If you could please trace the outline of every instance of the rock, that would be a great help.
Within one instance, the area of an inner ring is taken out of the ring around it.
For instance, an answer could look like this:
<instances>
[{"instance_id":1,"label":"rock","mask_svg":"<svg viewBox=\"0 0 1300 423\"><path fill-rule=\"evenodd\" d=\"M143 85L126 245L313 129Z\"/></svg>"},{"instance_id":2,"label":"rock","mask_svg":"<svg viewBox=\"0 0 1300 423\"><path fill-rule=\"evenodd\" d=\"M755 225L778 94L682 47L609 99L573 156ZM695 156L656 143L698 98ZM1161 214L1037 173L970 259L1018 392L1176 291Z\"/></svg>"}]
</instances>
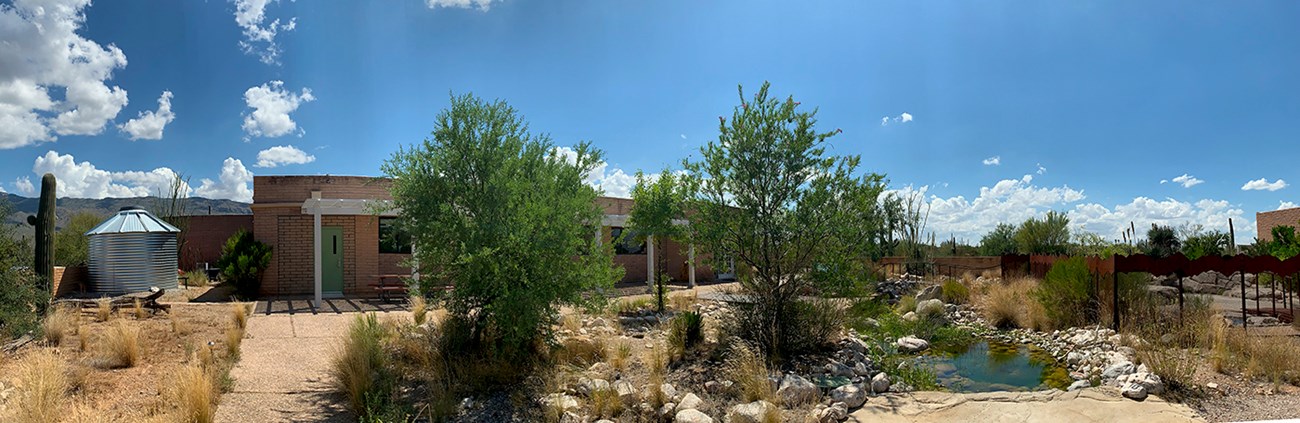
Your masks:
<instances>
[{"instance_id":1,"label":"rock","mask_svg":"<svg viewBox=\"0 0 1300 423\"><path fill-rule=\"evenodd\" d=\"M576 398L562 393L556 393L547 396L542 401L546 406L561 410L572 410L578 408L578 403Z\"/></svg>"},{"instance_id":2,"label":"rock","mask_svg":"<svg viewBox=\"0 0 1300 423\"><path fill-rule=\"evenodd\" d=\"M851 377L855 376L854 369L842 363L834 361L825 365L824 368L827 373L833 376Z\"/></svg>"},{"instance_id":3,"label":"rock","mask_svg":"<svg viewBox=\"0 0 1300 423\"><path fill-rule=\"evenodd\" d=\"M860 407L866 400L867 396L867 392L858 385L852 384L848 384L834 389L830 393L831 401L844 403L847 408L852 409Z\"/></svg>"},{"instance_id":4,"label":"rock","mask_svg":"<svg viewBox=\"0 0 1300 423\"><path fill-rule=\"evenodd\" d=\"M1135 372L1135 366L1130 361L1118 361L1105 368L1101 375L1103 379L1115 379L1121 376Z\"/></svg>"},{"instance_id":5,"label":"rock","mask_svg":"<svg viewBox=\"0 0 1300 423\"><path fill-rule=\"evenodd\" d=\"M870 383L871 392L876 394L888 392L891 384L889 377L885 373L881 372L873 376Z\"/></svg>"},{"instance_id":6,"label":"rock","mask_svg":"<svg viewBox=\"0 0 1300 423\"><path fill-rule=\"evenodd\" d=\"M918 320L918 315L913 311L909 311L901 317L903 318L901 319L911 322Z\"/></svg>"},{"instance_id":7,"label":"rock","mask_svg":"<svg viewBox=\"0 0 1300 423\"><path fill-rule=\"evenodd\" d=\"M1151 295L1158 296L1168 301L1177 299L1179 295L1179 289L1175 286L1149 285L1146 287Z\"/></svg>"},{"instance_id":8,"label":"rock","mask_svg":"<svg viewBox=\"0 0 1300 423\"><path fill-rule=\"evenodd\" d=\"M1066 355L1066 360L1067 364L1072 365L1076 365L1080 363L1084 359L1084 355L1077 351L1072 351Z\"/></svg>"},{"instance_id":9,"label":"rock","mask_svg":"<svg viewBox=\"0 0 1300 423\"><path fill-rule=\"evenodd\" d=\"M1219 386L1217 383L1211 382L1206 384L1206 388L1216 391L1218 390Z\"/></svg>"},{"instance_id":10,"label":"rock","mask_svg":"<svg viewBox=\"0 0 1300 423\"><path fill-rule=\"evenodd\" d=\"M837 423L848 418L848 410L844 403L835 402L830 406L820 406L813 411L813 416L817 423Z\"/></svg>"},{"instance_id":11,"label":"rock","mask_svg":"<svg viewBox=\"0 0 1300 423\"><path fill-rule=\"evenodd\" d=\"M931 318L942 317L944 312L943 301L936 299L931 299L929 300L919 301L916 308L916 314L922 318Z\"/></svg>"},{"instance_id":12,"label":"rock","mask_svg":"<svg viewBox=\"0 0 1300 423\"><path fill-rule=\"evenodd\" d=\"M1147 397L1148 393L1146 389L1143 385L1136 383L1128 383L1121 390L1121 394L1123 397L1139 401L1143 400Z\"/></svg>"},{"instance_id":13,"label":"rock","mask_svg":"<svg viewBox=\"0 0 1300 423\"><path fill-rule=\"evenodd\" d=\"M1066 341L1071 344L1082 347L1090 345L1101 341L1101 337L1093 331L1089 330L1081 330Z\"/></svg>"},{"instance_id":14,"label":"rock","mask_svg":"<svg viewBox=\"0 0 1300 423\"><path fill-rule=\"evenodd\" d=\"M868 346L866 342L856 337L848 337L844 342L849 349L855 352L864 354L868 351Z\"/></svg>"},{"instance_id":15,"label":"rock","mask_svg":"<svg viewBox=\"0 0 1300 423\"><path fill-rule=\"evenodd\" d=\"M664 404L658 409L657 414L661 419L666 419L674 415L674 411L676 408L676 403L669 402Z\"/></svg>"},{"instance_id":16,"label":"rock","mask_svg":"<svg viewBox=\"0 0 1300 423\"><path fill-rule=\"evenodd\" d=\"M604 362L598 362L590 366L588 370L593 373L600 375L608 375L613 373L613 366L608 363Z\"/></svg>"},{"instance_id":17,"label":"rock","mask_svg":"<svg viewBox=\"0 0 1300 423\"><path fill-rule=\"evenodd\" d=\"M817 401L820 394L820 390L813 383L798 375L789 374L780 380L779 388L776 393L782 400L783 404L790 406L794 406Z\"/></svg>"},{"instance_id":18,"label":"rock","mask_svg":"<svg viewBox=\"0 0 1300 423\"><path fill-rule=\"evenodd\" d=\"M614 387L616 393L624 405L629 406L637 401L637 390L631 383L624 381L620 381L615 384Z\"/></svg>"},{"instance_id":19,"label":"rock","mask_svg":"<svg viewBox=\"0 0 1300 423\"><path fill-rule=\"evenodd\" d=\"M1118 385L1123 386L1130 384L1138 384L1142 386L1148 394L1154 394L1158 395L1164 392L1164 386L1160 377L1154 373L1142 372L1137 372L1127 375L1121 376L1116 379Z\"/></svg>"},{"instance_id":20,"label":"rock","mask_svg":"<svg viewBox=\"0 0 1300 423\"><path fill-rule=\"evenodd\" d=\"M595 422L593 423L616 423L612 421L607 419L600 419L602 420L598 420Z\"/></svg>"},{"instance_id":21,"label":"rock","mask_svg":"<svg viewBox=\"0 0 1300 423\"><path fill-rule=\"evenodd\" d=\"M571 411L566 411L561 417L559 421L561 423L583 423L586 419L579 415Z\"/></svg>"},{"instance_id":22,"label":"rock","mask_svg":"<svg viewBox=\"0 0 1300 423\"><path fill-rule=\"evenodd\" d=\"M942 287L939 285L933 285L923 289L916 295L916 299L918 303L929 300L939 299L942 294Z\"/></svg>"},{"instance_id":23,"label":"rock","mask_svg":"<svg viewBox=\"0 0 1300 423\"><path fill-rule=\"evenodd\" d=\"M704 413L692 408L678 410L673 419L674 423L713 423L713 419Z\"/></svg>"},{"instance_id":24,"label":"rock","mask_svg":"<svg viewBox=\"0 0 1300 423\"><path fill-rule=\"evenodd\" d=\"M1276 318L1271 316L1252 316L1248 318L1248 324L1252 326L1261 326L1278 325L1280 321Z\"/></svg>"},{"instance_id":25,"label":"rock","mask_svg":"<svg viewBox=\"0 0 1300 423\"><path fill-rule=\"evenodd\" d=\"M872 369L864 362L859 362L854 365L853 371L856 376L867 376L871 375Z\"/></svg>"},{"instance_id":26,"label":"rock","mask_svg":"<svg viewBox=\"0 0 1300 423\"><path fill-rule=\"evenodd\" d=\"M675 399L677 395L677 391L672 384L664 383L659 388L662 395L666 398L671 399Z\"/></svg>"},{"instance_id":27,"label":"rock","mask_svg":"<svg viewBox=\"0 0 1300 423\"><path fill-rule=\"evenodd\" d=\"M728 410L725 421L731 423L761 423L769 420L764 418L770 413L777 413L777 407L769 402L760 400L745 404L740 404L733 406Z\"/></svg>"},{"instance_id":28,"label":"rock","mask_svg":"<svg viewBox=\"0 0 1300 423\"><path fill-rule=\"evenodd\" d=\"M896 343L900 352L910 353L922 351L928 349L929 345L928 341L912 336L906 336L898 339Z\"/></svg>"},{"instance_id":29,"label":"rock","mask_svg":"<svg viewBox=\"0 0 1300 423\"><path fill-rule=\"evenodd\" d=\"M698 396L693 393L686 393L683 397L679 403L678 402L677 410L693 409L697 409L704 402Z\"/></svg>"},{"instance_id":30,"label":"rock","mask_svg":"<svg viewBox=\"0 0 1300 423\"><path fill-rule=\"evenodd\" d=\"M585 395L590 396L593 392L601 390L607 390L611 388L609 382L603 379L583 377L579 379L579 392Z\"/></svg>"},{"instance_id":31,"label":"rock","mask_svg":"<svg viewBox=\"0 0 1300 423\"><path fill-rule=\"evenodd\" d=\"M1067 387L1067 392L1077 391L1078 390L1087 388L1092 385L1086 380L1077 380Z\"/></svg>"}]
</instances>

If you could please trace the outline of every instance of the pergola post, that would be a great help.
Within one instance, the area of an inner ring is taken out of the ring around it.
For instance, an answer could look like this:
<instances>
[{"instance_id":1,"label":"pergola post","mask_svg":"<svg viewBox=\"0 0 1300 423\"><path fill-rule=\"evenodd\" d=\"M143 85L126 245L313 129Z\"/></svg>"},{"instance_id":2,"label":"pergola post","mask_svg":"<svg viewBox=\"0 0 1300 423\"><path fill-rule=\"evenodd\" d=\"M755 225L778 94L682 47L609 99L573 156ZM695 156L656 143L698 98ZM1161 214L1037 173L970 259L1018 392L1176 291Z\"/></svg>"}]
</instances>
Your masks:
<instances>
[{"instance_id":1,"label":"pergola post","mask_svg":"<svg viewBox=\"0 0 1300 423\"><path fill-rule=\"evenodd\" d=\"M647 282L652 294L655 293L656 282L654 277L655 275L655 262L654 258L655 254L654 241L654 236L647 236Z\"/></svg>"},{"instance_id":2,"label":"pergola post","mask_svg":"<svg viewBox=\"0 0 1300 423\"><path fill-rule=\"evenodd\" d=\"M689 288L694 289L696 286L696 276L695 253L695 248L693 242L689 246L688 260L689 274L689 278L688 282Z\"/></svg>"},{"instance_id":3,"label":"pergola post","mask_svg":"<svg viewBox=\"0 0 1300 423\"><path fill-rule=\"evenodd\" d=\"M317 190L311 192L312 200L314 200L313 215L314 275L314 299L313 306L317 308L321 308L322 296L322 256L321 213L320 206L321 192Z\"/></svg>"}]
</instances>

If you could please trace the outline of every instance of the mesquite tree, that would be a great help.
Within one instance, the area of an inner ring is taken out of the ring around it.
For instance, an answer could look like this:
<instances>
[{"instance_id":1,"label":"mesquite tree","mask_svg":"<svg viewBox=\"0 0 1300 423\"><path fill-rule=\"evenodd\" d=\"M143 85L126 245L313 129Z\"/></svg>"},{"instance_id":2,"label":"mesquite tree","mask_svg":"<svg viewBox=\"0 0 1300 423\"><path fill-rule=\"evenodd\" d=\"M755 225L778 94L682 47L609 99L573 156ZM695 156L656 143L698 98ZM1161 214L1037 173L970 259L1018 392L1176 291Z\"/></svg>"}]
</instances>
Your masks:
<instances>
[{"instance_id":1,"label":"mesquite tree","mask_svg":"<svg viewBox=\"0 0 1300 423\"><path fill-rule=\"evenodd\" d=\"M556 149L546 135L530 134L524 120L505 101L485 101L471 95L452 97L450 108L438 113L432 137L400 150L382 165L383 172L392 179L393 206L400 208L399 224L410 232L415 245L413 256L421 267L421 292L432 293L431 285L447 287L446 306L452 317L468 325L473 344L506 357L524 357L535 342L548 335L562 304L584 305L599 299L597 295L584 295L597 288L609 288L621 275L621 269L613 265L611 246L599 244L593 237L594 227L600 224L603 213L595 201L598 192L583 181L601 161L601 153L583 142L571 149Z\"/></svg>"},{"instance_id":2,"label":"mesquite tree","mask_svg":"<svg viewBox=\"0 0 1300 423\"><path fill-rule=\"evenodd\" d=\"M665 307L665 284L667 277L667 245L670 240L681 241L688 240L688 226L673 223L685 219L685 204L688 194L686 186L679 182L680 177L665 168L656 178L647 177L643 172L637 171L636 182L631 192L633 206L629 213L628 223L638 241L654 242L655 246L654 251L657 261L655 268L656 272L651 283L653 287L658 309L661 313Z\"/></svg>"},{"instance_id":3,"label":"mesquite tree","mask_svg":"<svg viewBox=\"0 0 1300 423\"><path fill-rule=\"evenodd\" d=\"M737 311L739 335L765 350L769 356L781 356L815 346L840 329L826 319L837 314L817 312L822 302L804 303L799 296L840 293L861 285L867 277L865 263L882 228L879 196L884 188L884 176L858 171L860 156L833 156L825 153L829 138L841 131L817 131L814 111L802 111L792 98L781 100L769 96L766 82L749 102L740 89L741 106L735 107L731 120L719 116L719 139L701 148L701 159L684 163L694 193L688 203L697 242L713 255L715 263L732 258L736 261L740 287L754 301Z\"/></svg>"}]
</instances>

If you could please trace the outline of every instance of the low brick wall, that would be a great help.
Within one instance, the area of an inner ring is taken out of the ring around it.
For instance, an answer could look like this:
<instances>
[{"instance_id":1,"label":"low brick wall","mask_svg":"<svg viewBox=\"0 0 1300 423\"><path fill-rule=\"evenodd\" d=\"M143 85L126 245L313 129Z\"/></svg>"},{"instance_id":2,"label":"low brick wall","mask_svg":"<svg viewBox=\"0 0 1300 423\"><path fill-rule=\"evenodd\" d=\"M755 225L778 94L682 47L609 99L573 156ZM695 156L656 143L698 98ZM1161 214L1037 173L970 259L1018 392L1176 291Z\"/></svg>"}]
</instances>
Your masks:
<instances>
[{"instance_id":1,"label":"low brick wall","mask_svg":"<svg viewBox=\"0 0 1300 423\"><path fill-rule=\"evenodd\" d=\"M87 282L89 281L88 268L84 266L62 267L54 267L54 272L52 280L52 295L57 298L76 292L83 291Z\"/></svg>"},{"instance_id":2,"label":"low brick wall","mask_svg":"<svg viewBox=\"0 0 1300 423\"><path fill-rule=\"evenodd\" d=\"M225 242L229 238L241 229L252 232L253 226L253 215L248 215L203 215L189 216L185 225L185 231L182 235L184 242L179 255L178 266L185 270L195 270L197 263L206 262L215 266Z\"/></svg>"}]
</instances>

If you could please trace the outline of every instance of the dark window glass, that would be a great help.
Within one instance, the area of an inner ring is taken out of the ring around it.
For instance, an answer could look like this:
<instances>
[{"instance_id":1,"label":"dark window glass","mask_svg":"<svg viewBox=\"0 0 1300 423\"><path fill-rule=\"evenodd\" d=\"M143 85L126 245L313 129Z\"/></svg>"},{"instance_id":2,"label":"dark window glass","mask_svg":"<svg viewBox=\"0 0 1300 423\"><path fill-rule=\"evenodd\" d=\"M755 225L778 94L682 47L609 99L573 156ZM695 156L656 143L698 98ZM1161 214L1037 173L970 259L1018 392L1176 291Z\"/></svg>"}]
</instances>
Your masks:
<instances>
[{"instance_id":1,"label":"dark window glass","mask_svg":"<svg viewBox=\"0 0 1300 423\"><path fill-rule=\"evenodd\" d=\"M642 255L646 254L646 243L636 241L637 236L635 232L621 227L611 227L611 238L614 245L615 253L621 255Z\"/></svg>"},{"instance_id":2,"label":"dark window glass","mask_svg":"<svg viewBox=\"0 0 1300 423\"><path fill-rule=\"evenodd\" d=\"M397 218L383 217L379 220L379 253L408 254L412 253L412 241L410 235L397 227Z\"/></svg>"}]
</instances>

